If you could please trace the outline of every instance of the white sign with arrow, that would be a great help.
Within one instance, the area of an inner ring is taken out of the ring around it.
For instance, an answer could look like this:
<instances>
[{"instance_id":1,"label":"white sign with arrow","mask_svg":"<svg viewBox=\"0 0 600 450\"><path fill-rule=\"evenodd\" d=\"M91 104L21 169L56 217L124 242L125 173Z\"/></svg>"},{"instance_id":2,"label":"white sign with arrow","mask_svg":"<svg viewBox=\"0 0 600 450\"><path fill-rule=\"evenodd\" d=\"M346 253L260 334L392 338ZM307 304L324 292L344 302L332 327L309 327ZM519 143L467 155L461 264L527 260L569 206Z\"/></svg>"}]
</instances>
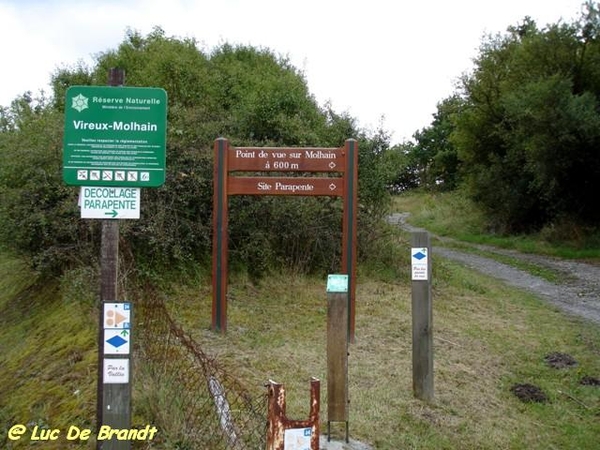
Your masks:
<instances>
[{"instance_id":1,"label":"white sign with arrow","mask_svg":"<svg viewBox=\"0 0 600 450\"><path fill-rule=\"evenodd\" d=\"M79 205L81 209L81 218L98 219L140 219L141 188L103 187L97 186L95 187L82 187L80 192L79 201Z\"/></svg>"}]
</instances>

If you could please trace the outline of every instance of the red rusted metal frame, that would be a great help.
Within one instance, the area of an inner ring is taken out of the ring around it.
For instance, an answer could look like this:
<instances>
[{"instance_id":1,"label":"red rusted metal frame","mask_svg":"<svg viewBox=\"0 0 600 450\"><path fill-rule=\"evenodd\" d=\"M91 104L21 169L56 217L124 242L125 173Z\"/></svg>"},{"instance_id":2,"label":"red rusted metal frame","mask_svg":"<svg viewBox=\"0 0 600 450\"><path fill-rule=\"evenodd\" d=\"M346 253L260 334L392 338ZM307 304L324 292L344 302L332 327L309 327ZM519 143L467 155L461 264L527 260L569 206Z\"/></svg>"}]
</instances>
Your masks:
<instances>
[{"instance_id":1,"label":"red rusted metal frame","mask_svg":"<svg viewBox=\"0 0 600 450\"><path fill-rule=\"evenodd\" d=\"M285 430L290 429L294 429L311 428L311 450L319 450L320 425L319 422L320 398L320 380L312 377L310 386L311 396L309 418L306 420L293 420L286 417L286 410L285 389L283 385L272 381L267 385L268 393L267 432L267 450L284 450L284 444Z\"/></svg>"}]
</instances>

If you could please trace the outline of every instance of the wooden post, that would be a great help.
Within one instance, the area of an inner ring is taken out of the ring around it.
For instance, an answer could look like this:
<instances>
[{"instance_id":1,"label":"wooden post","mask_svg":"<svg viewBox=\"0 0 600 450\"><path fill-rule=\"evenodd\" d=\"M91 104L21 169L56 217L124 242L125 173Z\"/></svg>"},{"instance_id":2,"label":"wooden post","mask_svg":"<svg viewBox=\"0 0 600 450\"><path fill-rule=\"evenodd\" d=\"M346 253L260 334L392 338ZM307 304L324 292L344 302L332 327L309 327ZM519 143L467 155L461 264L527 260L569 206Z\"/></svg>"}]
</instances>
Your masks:
<instances>
[{"instance_id":1,"label":"wooden post","mask_svg":"<svg viewBox=\"0 0 600 450\"><path fill-rule=\"evenodd\" d=\"M347 295L348 307L348 317L347 328L348 338L350 342L354 342L355 338L355 308L356 286L357 246L357 210L358 164L358 145L356 140L352 139L348 139L345 143L345 164L346 164L344 176L343 219L342 228L343 232L342 255L342 273L348 274L349 278L349 283Z\"/></svg>"},{"instance_id":2,"label":"wooden post","mask_svg":"<svg viewBox=\"0 0 600 450\"><path fill-rule=\"evenodd\" d=\"M119 220L111 220L103 220L102 224L101 251L101 301L99 315L98 356L97 417L97 432L103 424L120 429L129 429L131 420L131 379L128 383L110 384L104 384L104 304L118 301L118 280L119 266L118 262L119 242ZM132 446L129 440L120 441L115 438L108 440L98 440L95 447L99 450L128 450ZM124 70L114 68L109 71L109 86L120 86L124 84ZM131 367L128 367L129 374L131 378Z\"/></svg>"},{"instance_id":3,"label":"wooden post","mask_svg":"<svg viewBox=\"0 0 600 450\"><path fill-rule=\"evenodd\" d=\"M433 344L432 311L431 280L431 266L430 259L431 251L429 233L424 232L413 232L411 238L412 294L412 354L413 376L413 393L416 398L427 401L432 401L434 397Z\"/></svg>"},{"instance_id":4,"label":"wooden post","mask_svg":"<svg viewBox=\"0 0 600 450\"><path fill-rule=\"evenodd\" d=\"M212 330L225 333L227 328L227 304L228 260L228 155L229 143L227 139L219 138L214 143L214 159L213 202L213 245L212 249L213 255L212 268L213 266L212 281L213 300L212 305Z\"/></svg>"},{"instance_id":5,"label":"wooden post","mask_svg":"<svg viewBox=\"0 0 600 450\"><path fill-rule=\"evenodd\" d=\"M104 330L103 326L104 316L104 303L116 301L117 297L118 275L118 251L119 229L118 221L114 220L102 220L101 245L101 279L98 330L98 360L97 393L96 436L100 428L104 423L104 382L103 378L104 350ZM103 449L101 441L97 441L97 450Z\"/></svg>"},{"instance_id":6,"label":"wooden post","mask_svg":"<svg viewBox=\"0 0 600 450\"><path fill-rule=\"evenodd\" d=\"M349 276L345 275L329 275L327 291L327 301L328 305L327 316L327 381L328 403L328 439L330 439L330 422L345 422L346 428L346 442L349 441L348 431L349 417L348 382L348 288ZM336 280L342 280L339 284Z\"/></svg>"}]
</instances>

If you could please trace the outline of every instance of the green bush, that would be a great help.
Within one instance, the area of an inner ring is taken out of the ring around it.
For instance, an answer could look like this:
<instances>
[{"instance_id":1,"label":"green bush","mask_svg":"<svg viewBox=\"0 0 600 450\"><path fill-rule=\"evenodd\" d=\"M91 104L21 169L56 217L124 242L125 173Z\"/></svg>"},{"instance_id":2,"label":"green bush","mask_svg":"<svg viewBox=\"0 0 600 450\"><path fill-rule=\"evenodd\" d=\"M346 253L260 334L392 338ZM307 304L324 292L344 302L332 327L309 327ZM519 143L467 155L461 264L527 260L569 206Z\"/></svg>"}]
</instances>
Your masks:
<instances>
[{"instance_id":1,"label":"green bush","mask_svg":"<svg viewBox=\"0 0 600 450\"><path fill-rule=\"evenodd\" d=\"M199 51L194 41L168 37L158 28L145 37L130 31L118 49L100 54L94 67L61 68L51 79L55 97L37 99L25 95L0 111L0 189L3 199L0 215L0 239L31 258L32 264L39 269L56 273L66 268L89 264L97 260L100 237L99 221L78 219L77 188L65 186L62 180L62 138L65 91L73 84L105 84L109 68L119 67L125 70L127 86L164 87L168 94L167 177L163 187L142 190L141 219L120 222L121 251L135 260L138 268L145 273L164 273L164 269L199 263L209 265L212 239L213 144L216 137L227 137L234 146L297 146L340 147L348 137L359 140L359 246L362 259L373 255L367 242L374 238L389 201L386 187L389 182L382 157L390 141L383 131L372 133L357 128L353 118L319 106L309 92L304 77L285 60L266 50L225 44L208 54ZM282 198L241 196L230 198L230 258L232 268L245 269L257 280L269 267L291 267L303 271L338 270L341 247L341 199L323 198Z\"/></svg>"},{"instance_id":2,"label":"green bush","mask_svg":"<svg viewBox=\"0 0 600 450\"><path fill-rule=\"evenodd\" d=\"M597 149L600 141L600 58L600 11L597 4L586 2L580 20L571 24L560 22L541 29L528 17L518 27L509 27L507 35L491 37L483 43L472 74L463 77L461 89L464 102L460 111L454 118L454 130L450 139L458 150L467 186L475 200L485 207L488 216L499 231L512 233L536 231L558 220L568 219L586 226L597 226L600 222L596 194L600 189L600 155Z\"/></svg>"}]
</instances>

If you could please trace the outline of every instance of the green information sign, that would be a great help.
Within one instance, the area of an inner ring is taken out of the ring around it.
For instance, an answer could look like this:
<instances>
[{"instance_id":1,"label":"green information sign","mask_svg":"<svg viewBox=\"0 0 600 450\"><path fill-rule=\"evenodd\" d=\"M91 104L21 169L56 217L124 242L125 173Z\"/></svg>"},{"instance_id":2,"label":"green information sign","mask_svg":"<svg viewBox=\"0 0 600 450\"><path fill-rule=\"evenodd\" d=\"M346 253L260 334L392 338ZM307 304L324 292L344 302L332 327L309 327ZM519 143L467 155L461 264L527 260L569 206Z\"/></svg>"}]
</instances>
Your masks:
<instances>
[{"instance_id":1,"label":"green information sign","mask_svg":"<svg viewBox=\"0 0 600 450\"><path fill-rule=\"evenodd\" d=\"M344 293L348 292L348 274L329 274L328 276L326 292L329 293Z\"/></svg>"},{"instance_id":2,"label":"green information sign","mask_svg":"<svg viewBox=\"0 0 600 450\"><path fill-rule=\"evenodd\" d=\"M167 95L165 90L157 88L94 86L74 86L69 88L66 95L65 112L65 124L63 154L63 178L66 184L84 186L159 187L165 182L166 156Z\"/></svg>"}]
</instances>

